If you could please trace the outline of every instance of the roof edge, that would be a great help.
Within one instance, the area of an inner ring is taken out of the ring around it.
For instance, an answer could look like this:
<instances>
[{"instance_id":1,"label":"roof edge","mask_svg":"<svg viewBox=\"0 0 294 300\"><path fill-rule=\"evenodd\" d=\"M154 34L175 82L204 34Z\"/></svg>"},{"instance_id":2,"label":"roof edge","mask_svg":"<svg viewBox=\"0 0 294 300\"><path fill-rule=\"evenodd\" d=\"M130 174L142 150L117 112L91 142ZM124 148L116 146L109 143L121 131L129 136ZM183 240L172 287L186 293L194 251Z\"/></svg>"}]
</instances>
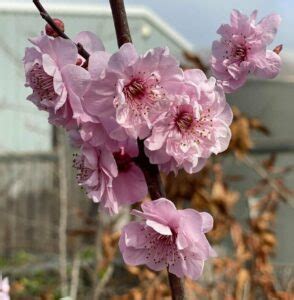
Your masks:
<instances>
[{"instance_id":1,"label":"roof edge","mask_svg":"<svg viewBox=\"0 0 294 300\"><path fill-rule=\"evenodd\" d=\"M160 31L166 34L170 39L175 41L179 46L188 51L192 51L193 47L191 43L186 40L182 35L175 30L166 22L160 17L151 10L143 6L135 6L131 5L126 7L126 11L129 16L140 17L144 18ZM46 3L46 9L52 13L70 14L95 15L99 15L112 16L111 11L109 7L104 5L94 4L77 4L55 3ZM3 12L7 13L16 12L20 13L24 12L27 13L38 14L38 13L35 7L32 3L4 2L0 4L0 13Z\"/></svg>"}]
</instances>

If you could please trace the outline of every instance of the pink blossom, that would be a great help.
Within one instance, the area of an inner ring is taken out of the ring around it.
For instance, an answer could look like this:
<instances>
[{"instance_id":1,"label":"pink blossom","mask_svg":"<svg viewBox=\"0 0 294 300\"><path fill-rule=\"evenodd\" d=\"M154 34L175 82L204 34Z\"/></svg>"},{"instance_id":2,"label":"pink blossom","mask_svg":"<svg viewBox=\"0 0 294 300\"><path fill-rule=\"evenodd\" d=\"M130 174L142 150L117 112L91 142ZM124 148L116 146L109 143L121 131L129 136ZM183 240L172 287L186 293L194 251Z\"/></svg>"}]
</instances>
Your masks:
<instances>
[{"instance_id":1,"label":"pink blossom","mask_svg":"<svg viewBox=\"0 0 294 300\"><path fill-rule=\"evenodd\" d=\"M76 64L79 57L76 45L71 41L59 37L51 38L43 34L35 38L29 39L35 46L26 49L24 60L26 79L26 86L30 86L34 91L27 99L31 101L41 110L49 111L49 122L53 124L70 128L81 121L89 121L91 119L85 112L81 102L81 98L90 82L91 77L88 71ZM81 32L77 38L81 40L86 40L86 45L91 51L89 39L94 43L93 33ZM97 40L93 47L99 47L99 50L104 49Z\"/></svg>"},{"instance_id":2,"label":"pink blossom","mask_svg":"<svg viewBox=\"0 0 294 300\"><path fill-rule=\"evenodd\" d=\"M113 139L111 139L107 132L102 123L97 121L96 123L92 122L90 122L82 123L79 130L83 142L90 144L95 147L103 147L109 150L110 150L114 149L118 147L119 142Z\"/></svg>"},{"instance_id":3,"label":"pink blossom","mask_svg":"<svg viewBox=\"0 0 294 300\"><path fill-rule=\"evenodd\" d=\"M212 70L213 74L219 81L226 92L233 92L242 86L246 81L248 74L253 74L260 78L274 78L280 72L281 64L280 56L271 50L266 49L268 45L272 42L275 36L281 20L280 16L276 14L269 15L256 24L257 11L255 11L248 17L242 14L238 10L233 10L231 14L231 24L224 24L219 27L217 33L221 35L221 39L213 42L212 51Z\"/></svg>"},{"instance_id":4,"label":"pink blossom","mask_svg":"<svg viewBox=\"0 0 294 300\"><path fill-rule=\"evenodd\" d=\"M6 277L2 279L2 277L0 273L0 300L10 300L9 292L10 290L9 281L7 277Z\"/></svg>"},{"instance_id":5,"label":"pink blossom","mask_svg":"<svg viewBox=\"0 0 294 300\"><path fill-rule=\"evenodd\" d=\"M137 156L138 152L134 143L124 143L124 145L116 151L112 153L104 147L94 147L88 144L83 144L80 155L75 158L74 163L75 168L78 170L77 179L79 184L84 187L89 197L95 202L100 202L102 207L111 214L118 213L119 206L135 203L147 195L147 188L144 176L142 172L135 164L132 160L132 157Z\"/></svg>"},{"instance_id":6,"label":"pink blossom","mask_svg":"<svg viewBox=\"0 0 294 300\"><path fill-rule=\"evenodd\" d=\"M135 221L126 225L123 229L119 243L119 247L125 263L133 266L145 264L156 272L168 267L169 271L179 277L186 276L194 280L200 277L202 273L205 260L216 254L205 237L205 233L211 230L213 226L213 220L210 214L204 212L200 213L192 209L177 210L172 202L164 198L157 199L159 200L145 202L141 205L143 212L132 209L132 214L143 218L144 220L140 222Z\"/></svg>"},{"instance_id":7,"label":"pink blossom","mask_svg":"<svg viewBox=\"0 0 294 300\"><path fill-rule=\"evenodd\" d=\"M164 48L158 48L152 49L140 57L132 44L128 43L122 46L119 50L109 58L108 64L103 79L92 82L91 88L84 98L88 113L99 117L102 116L116 121L116 128L123 127L126 131L128 135L134 138L145 138L149 133L153 122L164 109L168 103L167 93L172 92L177 84L182 80L182 72L174 58L169 53L168 49ZM124 133L119 130L119 135ZM114 122L112 128L115 128Z\"/></svg>"},{"instance_id":8,"label":"pink blossom","mask_svg":"<svg viewBox=\"0 0 294 300\"><path fill-rule=\"evenodd\" d=\"M205 75L202 71L194 69L185 71L184 75L185 79L185 93L173 96L168 109L158 120L154 122L151 136L145 140L146 152L152 163L159 164L162 170L176 172L178 168L183 168L189 173L193 173L197 172L204 166L207 159L212 153L217 154L225 150L228 146L230 140L231 134L229 127L232 120L232 111L227 103L223 92L221 88L217 86L214 78L207 79Z\"/></svg>"},{"instance_id":9,"label":"pink blossom","mask_svg":"<svg viewBox=\"0 0 294 300\"><path fill-rule=\"evenodd\" d=\"M83 99L90 97L98 97L95 93L95 88L93 88L101 79L105 77L105 70L107 66L110 55L106 52L102 51L94 51L91 55L88 62L88 70L91 77L91 81L84 92L81 98L82 105L89 118L89 121L81 121L78 127L70 129L70 138L71 142L74 146L79 147L84 143L86 143L96 147L102 146L111 151L118 148L119 141L125 141L128 137L123 128L120 127L117 123L114 116L115 109L112 105L112 112L113 116L109 116L109 114L101 115L91 113L93 112L87 107L87 103ZM91 52L91 48L87 45L90 43L83 39L83 44L87 51ZM101 106L101 110L105 111Z\"/></svg>"}]
</instances>

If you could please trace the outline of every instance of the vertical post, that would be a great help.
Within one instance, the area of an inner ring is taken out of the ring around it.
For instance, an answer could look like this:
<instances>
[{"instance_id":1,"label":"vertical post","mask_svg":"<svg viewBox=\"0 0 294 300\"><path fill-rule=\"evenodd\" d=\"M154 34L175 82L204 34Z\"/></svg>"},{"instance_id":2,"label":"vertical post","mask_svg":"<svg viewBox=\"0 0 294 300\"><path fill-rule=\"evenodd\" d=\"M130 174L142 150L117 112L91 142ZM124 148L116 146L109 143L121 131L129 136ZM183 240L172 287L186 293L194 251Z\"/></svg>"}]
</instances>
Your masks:
<instances>
[{"instance_id":1,"label":"vertical post","mask_svg":"<svg viewBox=\"0 0 294 300\"><path fill-rule=\"evenodd\" d=\"M152 200L165 196L165 192L160 176L159 170L157 165L150 164L149 160L144 151L144 142L138 139L139 155L136 162L143 172L146 180L150 196ZM129 29L127 17L123 0L109 0L112 12L117 39L118 46L121 47L125 43L132 42L132 41ZM169 281L171 289L172 300L181 300L185 299L183 285L182 280L175 275L168 272Z\"/></svg>"},{"instance_id":2,"label":"vertical post","mask_svg":"<svg viewBox=\"0 0 294 300\"><path fill-rule=\"evenodd\" d=\"M67 262L67 226L68 204L68 185L67 162L67 149L65 136L63 130L57 128L57 136L58 170L59 192L59 204L60 202L59 217L59 269L61 285L61 291L62 297L68 296L68 285Z\"/></svg>"}]
</instances>

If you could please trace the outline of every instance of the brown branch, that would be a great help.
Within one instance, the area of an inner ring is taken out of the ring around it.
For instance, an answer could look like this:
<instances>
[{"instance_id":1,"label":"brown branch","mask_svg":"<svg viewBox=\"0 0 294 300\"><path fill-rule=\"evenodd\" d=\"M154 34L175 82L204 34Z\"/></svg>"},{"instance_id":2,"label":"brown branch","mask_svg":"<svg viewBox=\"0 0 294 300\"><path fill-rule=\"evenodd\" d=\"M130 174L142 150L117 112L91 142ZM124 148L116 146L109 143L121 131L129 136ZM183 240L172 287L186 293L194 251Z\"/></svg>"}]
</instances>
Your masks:
<instances>
[{"instance_id":1,"label":"brown branch","mask_svg":"<svg viewBox=\"0 0 294 300\"><path fill-rule=\"evenodd\" d=\"M168 277L170 285L171 290L172 300L183 300L185 299L185 295L184 288L182 280L175 275L169 272L168 273Z\"/></svg>"},{"instance_id":2,"label":"brown branch","mask_svg":"<svg viewBox=\"0 0 294 300\"><path fill-rule=\"evenodd\" d=\"M164 187L162 183L159 171L158 166L150 163L149 160L144 151L144 141L138 139L139 156L135 159L136 164L138 165L143 172L145 177L148 188L149 194L152 200L155 200L162 197L165 197L165 192Z\"/></svg>"},{"instance_id":3,"label":"brown branch","mask_svg":"<svg viewBox=\"0 0 294 300\"><path fill-rule=\"evenodd\" d=\"M109 0L112 12L114 24L116 32L118 47L120 47L124 44L127 43L131 43L132 41L129 28L128 23L127 17L123 0Z\"/></svg>"},{"instance_id":4,"label":"brown branch","mask_svg":"<svg viewBox=\"0 0 294 300\"><path fill-rule=\"evenodd\" d=\"M40 13L40 15L52 28L59 36L65 39L70 39L68 35L67 35L57 26L52 18L40 2L39 0L33 0L33 2L37 8ZM87 60L88 60L90 55L89 54L83 47L80 43L78 43L76 44L78 51L78 52L81 56Z\"/></svg>"},{"instance_id":5,"label":"brown branch","mask_svg":"<svg viewBox=\"0 0 294 300\"><path fill-rule=\"evenodd\" d=\"M159 171L158 166L150 163L144 151L144 141L138 139L139 154L138 159L137 157L136 162L143 172L147 183L149 193L152 200L157 199L161 197L165 197L165 193L163 185L161 180ZM112 12L117 39L118 47L121 47L125 43L132 43L129 27L123 0L109 0ZM185 299L183 285L182 280L173 274L169 273L169 283L170 283L172 299L175 300L181 300Z\"/></svg>"}]
</instances>

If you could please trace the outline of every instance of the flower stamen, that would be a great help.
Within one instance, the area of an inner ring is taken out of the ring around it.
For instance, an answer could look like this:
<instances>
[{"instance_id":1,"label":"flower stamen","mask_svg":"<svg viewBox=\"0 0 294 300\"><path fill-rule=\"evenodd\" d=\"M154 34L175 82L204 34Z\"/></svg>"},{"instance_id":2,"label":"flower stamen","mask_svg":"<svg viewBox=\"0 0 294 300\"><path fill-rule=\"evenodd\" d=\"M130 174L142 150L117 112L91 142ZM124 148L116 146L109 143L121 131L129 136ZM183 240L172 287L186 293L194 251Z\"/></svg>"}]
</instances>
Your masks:
<instances>
[{"instance_id":1,"label":"flower stamen","mask_svg":"<svg viewBox=\"0 0 294 300\"><path fill-rule=\"evenodd\" d=\"M179 132L184 132L190 129L193 123L194 118L192 114L189 112L181 112L176 115L175 122L177 128Z\"/></svg>"},{"instance_id":2,"label":"flower stamen","mask_svg":"<svg viewBox=\"0 0 294 300\"><path fill-rule=\"evenodd\" d=\"M139 79L133 79L132 81L123 88L123 92L128 101L140 100L144 97L145 93L145 87L143 81Z\"/></svg>"},{"instance_id":3,"label":"flower stamen","mask_svg":"<svg viewBox=\"0 0 294 300\"><path fill-rule=\"evenodd\" d=\"M37 93L41 100L42 102L43 100L54 101L57 96L54 89L53 77L49 75L45 72L43 68L40 64L36 63L33 67L30 72L30 80L32 89Z\"/></svg>"}]
</instances>

